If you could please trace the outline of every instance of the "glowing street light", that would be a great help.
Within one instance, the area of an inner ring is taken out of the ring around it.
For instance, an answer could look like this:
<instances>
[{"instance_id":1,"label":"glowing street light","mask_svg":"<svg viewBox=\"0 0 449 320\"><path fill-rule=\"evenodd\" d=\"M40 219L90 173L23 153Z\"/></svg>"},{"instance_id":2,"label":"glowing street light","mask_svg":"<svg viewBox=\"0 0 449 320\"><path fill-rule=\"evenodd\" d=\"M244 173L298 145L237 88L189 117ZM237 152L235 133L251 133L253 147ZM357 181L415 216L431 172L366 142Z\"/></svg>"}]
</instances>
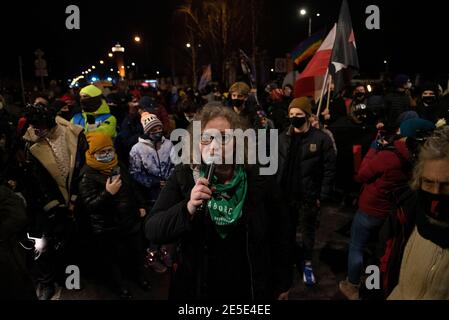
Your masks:
<instances>
[{"instance_id":1,"label":"glowing street light","mask_svg":"<svg viewBox=\"0 0 449 320\"><path fill-rule=\"evenodd\" d=\"M136 43L140 43L141 42L141 38L138 36L136 36L135 35L134 40Z\"/></svg>"},{"instance_id":2,"label":"glowing street light","mask_svg":"<svg viewBox=\"0 0 449 320\"><path fill-rule=\"evenodd\" d=\"M100 64L104 64L104 61L102 60L99 61Z\"/></svg>"},{"instance_id":3,"label":"glowing street light","mask_svg":"<svg viewBox=\"0 0 449 320\"><path fill-rule=\"evenodd\" d=\"M135 66L135 63L133 62L130 64L133 66Z\"/></svg>"},{"instance_id":4,"label":"glowing street light","mask_svg":"<svg viewBox=\"0 0 449 320\"><path fill-rule=\"evenodd\" d=\"M161 73L158 71L156 71L156 74L159 75Z\"/></svg>"},{"instance_id":5,"label":"glowing street light","mask_svg":"<svg viewBox=\"0 0 449 320\"><path fill-rule=\"evenodd\" d=\"M93 71L89 68L88 71L89 72Z\"/></svg>"},{"instance_id":6,"label":"glowing street light","mask_svg":"<svg viewBox=\"0 0 449 320\"><path fill-rule=\"evenodd\" d=\"M96 67L94 65L90 68L95 69Z\"/></svg>"},{"instance_id":7,"label":"glowing street light","mask_svg":"<svg viewBox=\"0 0 449 320\"><path fill-rule=\"evenodd\" d=\"M187 48L190 48L191 46L190 42L189 44L188 42L186 45Z\"/></svg>"},{"instance_id":8,"label":"glowing street light","mask_svg":"<svg viewBox=\"0 0 449 320\"><path fill-rule=\"evenodd\" d=\"M113 56L113 54L112 53L108 53L108 55L111 59Z\"/></svg>"},{"instance_id":9,"label":"glowing street light","mask_svg":"<svg viewBox=\"0 0 449 320\"><path fill-rule=\"evenodd\" d=\"M113 68L111 68L110 71L113 72Z\"/></svg>"},{"instance_id":10,"label":"glowing street light","mask_svg":"<svg viewBox=\"0 0 449 320\"><path fill-rule=\"evenodd\" d=\"M307 12L305 9L301 9L299 13L300 13L300 15L304 16L308 13Z\"/></svg>"}]
</instances>

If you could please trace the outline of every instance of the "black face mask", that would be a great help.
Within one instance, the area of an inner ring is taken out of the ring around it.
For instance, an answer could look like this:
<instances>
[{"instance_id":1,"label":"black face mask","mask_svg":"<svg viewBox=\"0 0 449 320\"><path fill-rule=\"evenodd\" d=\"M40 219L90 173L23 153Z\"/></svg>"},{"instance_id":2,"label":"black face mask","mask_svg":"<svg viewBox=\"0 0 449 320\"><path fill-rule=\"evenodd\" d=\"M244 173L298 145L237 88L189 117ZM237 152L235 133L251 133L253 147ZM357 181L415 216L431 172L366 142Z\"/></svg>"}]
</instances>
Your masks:
<instances>
[{"instance_id":1,"label":"black face mask","mask_svg":"<svg viewBox=\"0 0 449 320\"><path fill-rule=\"evenodd\" d=\"M99 97L94 97L83 99L81 102L82 110L89 113L94 112L98 110L102 103L102 99L101 96L97 96Z\"/></svg>"},{"instance_id":2,"label":"black face mask","mask_svg":"<svg viewBox=\"0 0 449 320\"><path fill-rule=\"evenodd\" d=\"M63 118L68 121L70 121L73 115L72 111L60 111L59 116Z\"/></svg>"},{"instance_id":3,"label":"black face mask","mask_svg":"<svg viewBox=\"0 0 449 320\"><path fill-rule=\"evenodd\" d=\"M356 98L354 99L360 100L364 100L365 98L365 93L357 92L358 93L355 93L354 97Z\"/></svg>"},{"instance_id":4,"label":"black face mask","mask_svg":"<svg viewBox=\"0 0 449 320\"><path fill-rule=\"evenodd\" d=\"M421 190L419 192L420 198L423 203L423 208L429 216L437 220L444 220L449 222L449 196L445 195L440 195L434 194Z\"/></svg>"},{"instance_id":5,"label":"black face mask","mask_svg":"<svg viewBox=\"0 0 449 320\"><path fill-rule=\"evenodd\" d=\"M427 97L422 97L422 100L424 104L429 105L433 105L436 101L436 97L434 96L425 96Z\"/></svg>"},{"instance_id":6,"label":"black face mask","mask_svg":"<svg viewBox=\"0 0 449 320\"><path fill-rule=\"evenodd\" d=\"M306 117L293 117L289 119L292 126L298 129L302 128L303 126L306 122Z\"/></svg>"},{"instance_id":7,"label":"black face mask","mask_svg":"<svg viewBox=\"0 0 449 320\"><path fill-rule=\"evenodd\" d=\"M232 106L239 108L243 108L242 107L244 103L244 100L238 99L233 99L231 100L232 102Z\"/></svg>"}]
</instances>

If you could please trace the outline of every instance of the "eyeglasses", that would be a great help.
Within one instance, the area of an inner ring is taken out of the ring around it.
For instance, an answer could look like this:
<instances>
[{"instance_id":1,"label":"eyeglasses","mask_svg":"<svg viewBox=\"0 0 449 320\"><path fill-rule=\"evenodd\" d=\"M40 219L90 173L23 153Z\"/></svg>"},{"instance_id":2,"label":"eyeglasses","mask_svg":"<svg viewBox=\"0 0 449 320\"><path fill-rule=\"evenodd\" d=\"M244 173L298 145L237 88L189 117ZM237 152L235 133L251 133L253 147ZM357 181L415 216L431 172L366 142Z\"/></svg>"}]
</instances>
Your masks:
<instances>
[{"instance_id":1,"label":"eyeglasses","mask_svg":"<svg viewBox=\"0 0 449 320\"><path fill-rule=\"evenodd\" d=\"M202 133L201 136L200 143L203 145L209 145L213 140L217 136L209 133ZM232 140L233 136L233 134L221 134L221 141L222 145L224 145L228 143Z\"/></svg>"},{"instance_id":2,"label":"eyeglasses","mask_svg":"<svg viewBox=\"0 0 449 320\"><path fill-rule=\"evenodd\" d=\"M114 149L112 148L108 148L110 149L106 149L99 151L95 152L97 155L102 156L106 156L110 154L114 153Z\"/></svg>"}]
</instances>

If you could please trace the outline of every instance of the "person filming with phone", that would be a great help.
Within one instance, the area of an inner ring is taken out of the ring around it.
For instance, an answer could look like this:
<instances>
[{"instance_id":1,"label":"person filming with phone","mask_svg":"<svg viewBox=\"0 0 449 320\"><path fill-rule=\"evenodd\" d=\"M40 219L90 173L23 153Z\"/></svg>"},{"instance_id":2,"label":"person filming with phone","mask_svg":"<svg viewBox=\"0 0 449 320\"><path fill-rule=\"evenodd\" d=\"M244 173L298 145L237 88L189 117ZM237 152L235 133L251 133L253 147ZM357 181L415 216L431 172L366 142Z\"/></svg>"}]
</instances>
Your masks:
<instances>
[{"instance_id":1,"label":"person filming with phone","mask_svg":"<svg viewBox=\"0 0 449 320\"><path fill-rule=\"evenodd\" d=\"M144 289L149 289L149 283L144 277L144 263L142 243L141 224L140 218L146 214L142 200L126 170L120 170L121 166L117 158L111 137L101 133L91 133L86 137L90 147L86 153L86 164L81 171L81 176L79 186L79 192L84 211L87 212L95 255L99 262L94 265L99 267L99 271L111 281L110 285L114 288L122 299L132 299L131 293L124 285L121 264L126 265L134 276L134 280Z\"/></svg>"}]
</instances>

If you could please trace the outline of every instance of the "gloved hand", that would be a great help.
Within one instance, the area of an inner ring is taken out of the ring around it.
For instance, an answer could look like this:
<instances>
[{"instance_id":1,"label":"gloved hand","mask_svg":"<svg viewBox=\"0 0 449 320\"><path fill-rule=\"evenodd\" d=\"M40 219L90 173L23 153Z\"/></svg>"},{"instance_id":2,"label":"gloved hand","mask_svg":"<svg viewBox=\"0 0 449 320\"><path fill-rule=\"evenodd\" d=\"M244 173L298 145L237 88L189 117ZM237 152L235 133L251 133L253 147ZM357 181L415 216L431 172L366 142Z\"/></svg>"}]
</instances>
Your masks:
<instances>
[{"instance_id":1,"label":"gloved hand","mask_svg":"<svg viewBox=\"0 0 449 320\"><path fill-rule=\"evenodd\" d=\"M40 238L30 237L28 233L28 239L34 241L34 251L35 255L34 260L37 260L40 256L40 255L46 251L47 247L47 239L43 235L42 238Z\"/></svg>"}]
</instances>

